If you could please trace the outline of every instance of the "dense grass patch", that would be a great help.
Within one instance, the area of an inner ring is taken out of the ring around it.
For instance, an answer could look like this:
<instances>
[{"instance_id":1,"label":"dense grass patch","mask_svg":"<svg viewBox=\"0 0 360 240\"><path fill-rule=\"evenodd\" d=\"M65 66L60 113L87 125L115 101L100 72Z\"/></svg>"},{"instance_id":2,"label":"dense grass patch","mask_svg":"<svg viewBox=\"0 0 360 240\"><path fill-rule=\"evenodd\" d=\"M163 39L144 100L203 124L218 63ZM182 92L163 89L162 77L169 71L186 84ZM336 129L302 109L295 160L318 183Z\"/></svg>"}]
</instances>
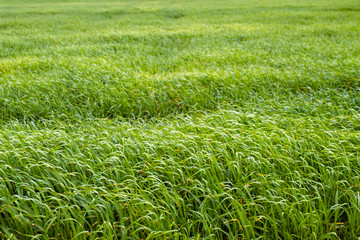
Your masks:
<instances>
[{"instance_id":1,"label":"dense grass patch","mask_svg":"<svg viewBox=\"0 0 360 240\"><path fill-rule=\"evenodd\" d=\"M0 1L0 239L275 239L357 239L360 235L359 157L360 135L360 13L357 1L286 1L268 0L254 3L247 1L58 1Z\"/></svg>"}]
</instances>

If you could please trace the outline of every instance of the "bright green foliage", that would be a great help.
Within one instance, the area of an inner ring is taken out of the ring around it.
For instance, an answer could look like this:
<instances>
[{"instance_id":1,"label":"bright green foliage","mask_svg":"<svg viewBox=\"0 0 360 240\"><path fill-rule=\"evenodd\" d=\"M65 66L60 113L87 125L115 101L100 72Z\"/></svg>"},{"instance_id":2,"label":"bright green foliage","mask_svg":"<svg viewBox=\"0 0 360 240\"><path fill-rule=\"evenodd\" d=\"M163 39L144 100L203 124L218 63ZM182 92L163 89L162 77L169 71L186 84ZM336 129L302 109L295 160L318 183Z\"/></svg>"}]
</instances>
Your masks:
<instances>
[{"instance_id":1,"label":"bright green foliage","mask_svg":"<svg viewBox=\"0 0 360 240\"><path fill-rule=\"evenodd\" d=\"M357 239L360 235L360 6L358 0L296 0L152 1L76 1L0 0L0 239L309 239Z\"/></svg>"}]
</instances>

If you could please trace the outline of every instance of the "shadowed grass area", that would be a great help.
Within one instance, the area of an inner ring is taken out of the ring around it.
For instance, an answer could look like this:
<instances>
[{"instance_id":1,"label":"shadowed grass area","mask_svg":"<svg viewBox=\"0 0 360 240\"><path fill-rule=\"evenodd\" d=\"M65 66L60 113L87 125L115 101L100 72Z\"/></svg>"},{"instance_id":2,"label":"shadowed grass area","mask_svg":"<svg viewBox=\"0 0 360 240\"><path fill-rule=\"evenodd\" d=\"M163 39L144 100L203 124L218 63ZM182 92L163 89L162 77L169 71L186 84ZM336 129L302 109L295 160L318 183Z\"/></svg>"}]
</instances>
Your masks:
<instances>
[{"instance_id":1,"label":"shadowed grass area","mask_svg":"<svg viewBox=\"0 0 360 240\"><path fill-rule=\"evenodd\" d=\"M359 163L360 97L360 15L357 1L234 1L59 1L0 1L0 239L292 239L357 239L360 235Z\"/></svg>"}]
</instances>

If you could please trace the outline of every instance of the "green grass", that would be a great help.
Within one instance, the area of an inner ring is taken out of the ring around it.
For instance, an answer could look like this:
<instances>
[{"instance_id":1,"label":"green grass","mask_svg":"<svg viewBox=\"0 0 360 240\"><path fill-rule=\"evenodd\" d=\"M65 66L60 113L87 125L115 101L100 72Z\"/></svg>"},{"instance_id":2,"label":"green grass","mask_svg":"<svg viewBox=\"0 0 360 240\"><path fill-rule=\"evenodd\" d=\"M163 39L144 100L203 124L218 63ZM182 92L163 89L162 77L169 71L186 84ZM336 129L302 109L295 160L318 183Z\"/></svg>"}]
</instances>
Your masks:
<instances>
[{"instance_id":1,"label":"green grass","mask_svg":"<svg viewBox=\"0 0 360 240\"><path fill-rule=\"evenodd\" d=\"M285 0L248 1L244 0L208 1L72 1L0 0L0 239L314 239L359 239L360 232L360 5L358 0L333 1Z\"/></svg>"}]
</instances>

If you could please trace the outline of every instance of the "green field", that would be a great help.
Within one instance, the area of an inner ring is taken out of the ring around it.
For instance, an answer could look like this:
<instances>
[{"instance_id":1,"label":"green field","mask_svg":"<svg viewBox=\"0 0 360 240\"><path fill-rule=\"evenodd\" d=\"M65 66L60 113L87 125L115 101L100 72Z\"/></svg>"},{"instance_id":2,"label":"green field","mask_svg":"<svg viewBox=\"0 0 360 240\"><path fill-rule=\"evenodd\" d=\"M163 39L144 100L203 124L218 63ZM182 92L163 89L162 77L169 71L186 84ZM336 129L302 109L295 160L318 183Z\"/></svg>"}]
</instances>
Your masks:
<instances>
[{"instance_id":1,"label":"green field","mask_svg":"<svg viewBox=\"0 0 360 240\"><path fill-rule=\"evenodd\" d=\"M0 239L248 239L359 239L360 233L360 0L236 0L80 1L0 0Z\"/></svg>"}]
</instances>

